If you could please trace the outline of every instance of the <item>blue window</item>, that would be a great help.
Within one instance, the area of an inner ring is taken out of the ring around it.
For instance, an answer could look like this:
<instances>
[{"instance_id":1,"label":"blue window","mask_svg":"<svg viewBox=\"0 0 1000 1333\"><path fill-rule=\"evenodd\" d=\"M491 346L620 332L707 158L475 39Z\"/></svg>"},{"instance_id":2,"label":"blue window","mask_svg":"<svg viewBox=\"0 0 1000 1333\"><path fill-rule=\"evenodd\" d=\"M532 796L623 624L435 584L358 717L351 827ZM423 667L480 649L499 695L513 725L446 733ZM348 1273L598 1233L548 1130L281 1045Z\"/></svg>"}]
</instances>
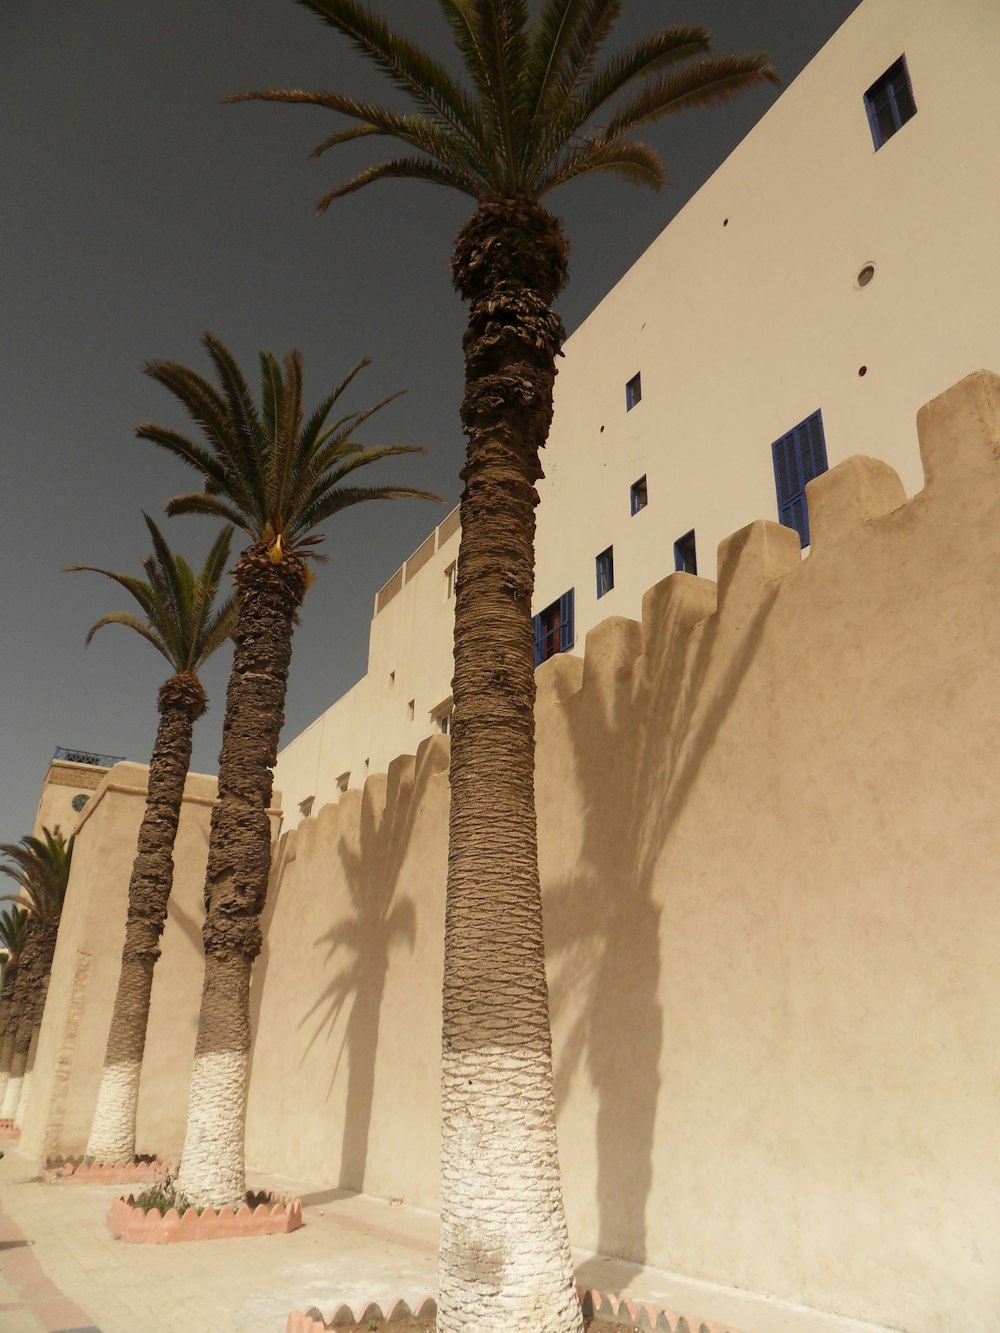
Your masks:
<instances>
[{"instance_id":1,"label":"blue window","mask_svg":"<svg viewBox=\"0 0 1000 1333\"><path fill-rule=\"evenodd\" d=\"M627 383L625 387L626 395L626 410L631 411L642 399L641 373L636 373Z\"/></svg>"},{"instance_id":2,"label":"blue window","mask_svg":"<svg viewBox=\"0 0 1000 1333\"><path fill-rule=\"evenodd\" d=\"M609 547L596 557L596 595L599 600L614 588L614 574L613 547Z\"/></svg>"},{"instance_id":3,"label":"blue window","mask_svg":"<svg viewBox=\"0 0 1000 1333\"><path fill-rule=\"evenodd\" d=\"M535 634L535 666L559 653L569 651L574 645L574 591L571 589L560 598L533 618Z\"/></svg>"},{"instance_id":4,"label":"blue window","mask_svg":"<svg viewBox=\"0 0 1000 1333\"><path fill-rule=\"evenodd\" d=\"M777 496L779 522L798 530L803 547L809 544L808 518L805 495L805 488L808 481L826 471L828 467L821 411L817 411L772 445L772 453Z\"/></svg>"},{"instance_id":5,"label":"blue window","mask_svg":"<svg viewBox=\"0 0 1000 1333\"><path fill-rule=\"evenodd\" d=\"M902 126L916 114L916 108L905 59L902 55L865 93L864 100L874 144L876 150L883 146Z\"/></svg>"},{"instance_id":6,"label":"blue window","mask_svg":"<svg viewBox=\"0 0 1000 1333\"><path fill-rule=\"evenodd\" d=\"M634 482L630 488L630 512L633 517L648 505L648 492L646 475Z\"/></svg>"},{"instance_id":7,"label":"blue window","mask_svg":"<svg viewBox=\"0 0 1000 1333\"><path fill-rule=\"evenodd\" d=\"M695 533L693 529L675 541L674 548L675 570L681 572L697 575L697 562Z\"/></svg>"}]
</instances>

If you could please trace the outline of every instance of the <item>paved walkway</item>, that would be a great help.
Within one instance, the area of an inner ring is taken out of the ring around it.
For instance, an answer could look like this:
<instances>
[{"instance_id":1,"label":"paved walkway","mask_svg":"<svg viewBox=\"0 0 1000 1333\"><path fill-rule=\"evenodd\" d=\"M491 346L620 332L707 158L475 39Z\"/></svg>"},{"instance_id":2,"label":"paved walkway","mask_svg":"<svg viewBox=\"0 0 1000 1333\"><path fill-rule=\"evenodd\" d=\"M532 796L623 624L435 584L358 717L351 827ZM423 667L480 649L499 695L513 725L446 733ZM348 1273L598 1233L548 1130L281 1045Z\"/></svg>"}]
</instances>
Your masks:
<instances>
[{"instance_id":1,"label":"paved walkway","mask_svg":"<svg viewBox=\"0 0 1000 1333\"><path fill-rule=\"evenodd\" d=\"M366 1300L388 1301L401 1296L411 1303L436 1290L437 1218L432 1214L407 1206L278 1177L251 1175L251 1186L296 1194L303 1202L304 1227L287 1236L164 1245L136 1245L114 1241L103 1224L110 1202L122 1187L40 1183L37 1165L18 1155L15 1141L0 1144L8 1156L0 1163L0 1328L5 1333L128 1333L188 1333L192 1330L233 1333L284 1333L288 1312L317 1306L326 1317L341 1300L358 1311ZM583 1252L577 1252L577 1281L751 1333L877 1333L871 1327Z\"/></svg>"}]
</instances>

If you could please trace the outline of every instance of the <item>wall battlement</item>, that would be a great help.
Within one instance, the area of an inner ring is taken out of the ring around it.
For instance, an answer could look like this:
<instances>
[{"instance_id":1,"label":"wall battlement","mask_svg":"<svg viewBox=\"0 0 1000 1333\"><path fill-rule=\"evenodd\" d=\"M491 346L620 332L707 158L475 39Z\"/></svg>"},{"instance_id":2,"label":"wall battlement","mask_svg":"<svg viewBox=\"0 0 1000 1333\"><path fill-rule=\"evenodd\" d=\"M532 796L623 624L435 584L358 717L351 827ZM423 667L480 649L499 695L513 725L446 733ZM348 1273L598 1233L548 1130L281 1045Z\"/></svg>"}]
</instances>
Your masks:
<instances>
[{"instance_id":1,"label":"wall battlement","mask_svg":"<svg viewBox=\"0 0 1000 1333\"><path fill-rule=\"evenodd\" d=\"M538 669L536 795L561 1160L570 1231L577 1245L910 1333L971 1328L996 1331L1000 1242L1000 1072L994 1050L1000 1015L997 780L1000 764L1000 378L978 371L929 403L917 417L927 485L908 501L893 471L872 458L850 458L808 487L812 545L804 560L794 530L757 521L721 543L718 583L675 573L645 593L641 620L610 618L588 633L583 657L561 654ZM447 848L449 742L436 736L278 839L252 995L254 1046L246 1143L250 1166L433 1207L437 1206L441 976ZM130 857L121 830L138 825L139 795L110 789L81 827L70 934L61 939L38 1055L59 1063L58 1115L24 1134L63 1154L81 1151L97 1081L121 935L107 927L112 904L123 920ZM198 920L208 806L189 802L166 950L156 975L151 1021L160 1052L193 1046ZM180 1060L157 1061L142 1124L160 1129L143 1151L177 1151L190 1069Z\"/></svg>"}]
</instances>

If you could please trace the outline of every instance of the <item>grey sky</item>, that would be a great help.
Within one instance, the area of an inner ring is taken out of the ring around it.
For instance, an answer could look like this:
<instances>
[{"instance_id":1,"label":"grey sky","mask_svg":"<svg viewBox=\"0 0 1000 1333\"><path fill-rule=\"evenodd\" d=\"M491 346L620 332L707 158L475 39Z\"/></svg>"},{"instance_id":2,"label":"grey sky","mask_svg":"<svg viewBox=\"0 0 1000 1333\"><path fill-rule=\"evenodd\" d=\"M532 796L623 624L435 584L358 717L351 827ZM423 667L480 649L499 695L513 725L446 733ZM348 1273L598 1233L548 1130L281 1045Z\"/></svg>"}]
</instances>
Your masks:
<instances>
[{"instance_id":1,"label":"grey sky","mask_svg":"<svg viewBox=\"0 0 1000 1333\"><path fill-rule=\"evenodd\" d=\"M30 832L42 777L55 744L148 759L155 727L155 693L168 668L150 647L129 631L110 626L84 651L84 632L105 611L130 608L126 594L96 575L60 573L65 565L84 562L137 573L148 541L140 509L160 519L165 498L190 486L194 474L133 435L141 419L181 425L170 396L139 372L144 360L168 357L207 369L197 336L212 329L253 373L258 349L303 353L307 404L321 396L363 354L374 362L356 383L349 405L362 406L404 385L411 391L366 428L365 442L397 440L424 445L426 458L387 463L369 479L406 481L440 491L446 506L401 502L351 510L328 525L326 564L306 601L296 637L283 740L288 741L363 673L374 592L459 498L462 309L448 279L451 241L471 209L468 200L411 181L376 185L314 219L313 203L327 188L373 158L368 145L350 146L311 163L308 151L334 127L331 114L306 108L218 105L232 90L273 86L382 91L354 51L289 0L6 0L0 13L0 344L0 425L5 477L2 606L7 639L2 665L0 841ZM652 128L646 137L667 157L672 184L657 196L613 181L574 184L552 197L571 240L571 281L560 310L571 332L775 100L769 89ZM765 49L787 84L853 10L859 0L629 0L621 34L632 37L666 23L697 21L711 29L716 51ZM194 768L215 771L229 654L221 654L204 674L212 706L195 733ZM442 51L445 27L435 0L380 0L377 9ZM171 545L199 565L213 534L208 519L162 520Z\"/></svg>"}]
</instances>

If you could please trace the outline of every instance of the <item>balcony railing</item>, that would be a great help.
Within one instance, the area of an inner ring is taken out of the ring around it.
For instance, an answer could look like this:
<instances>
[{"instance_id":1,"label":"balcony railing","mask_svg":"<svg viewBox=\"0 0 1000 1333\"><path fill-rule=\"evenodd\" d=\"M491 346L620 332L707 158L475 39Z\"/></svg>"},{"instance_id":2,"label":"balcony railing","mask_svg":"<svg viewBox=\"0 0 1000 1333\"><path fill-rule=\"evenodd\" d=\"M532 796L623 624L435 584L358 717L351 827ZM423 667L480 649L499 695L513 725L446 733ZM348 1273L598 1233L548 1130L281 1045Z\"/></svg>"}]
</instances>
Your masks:
<instances>
[{"instance_id":1,"label":"balcony railing","mask_svg":"<svg viewBox=\"0 0 1000 1333\"><path fill-rule=\"evenodd\" d=\"M125 756L116 756L83 751L57 746L54 752L53 759L96 767L109 768L124 760Z\"/></svg>"}]
</instances>

